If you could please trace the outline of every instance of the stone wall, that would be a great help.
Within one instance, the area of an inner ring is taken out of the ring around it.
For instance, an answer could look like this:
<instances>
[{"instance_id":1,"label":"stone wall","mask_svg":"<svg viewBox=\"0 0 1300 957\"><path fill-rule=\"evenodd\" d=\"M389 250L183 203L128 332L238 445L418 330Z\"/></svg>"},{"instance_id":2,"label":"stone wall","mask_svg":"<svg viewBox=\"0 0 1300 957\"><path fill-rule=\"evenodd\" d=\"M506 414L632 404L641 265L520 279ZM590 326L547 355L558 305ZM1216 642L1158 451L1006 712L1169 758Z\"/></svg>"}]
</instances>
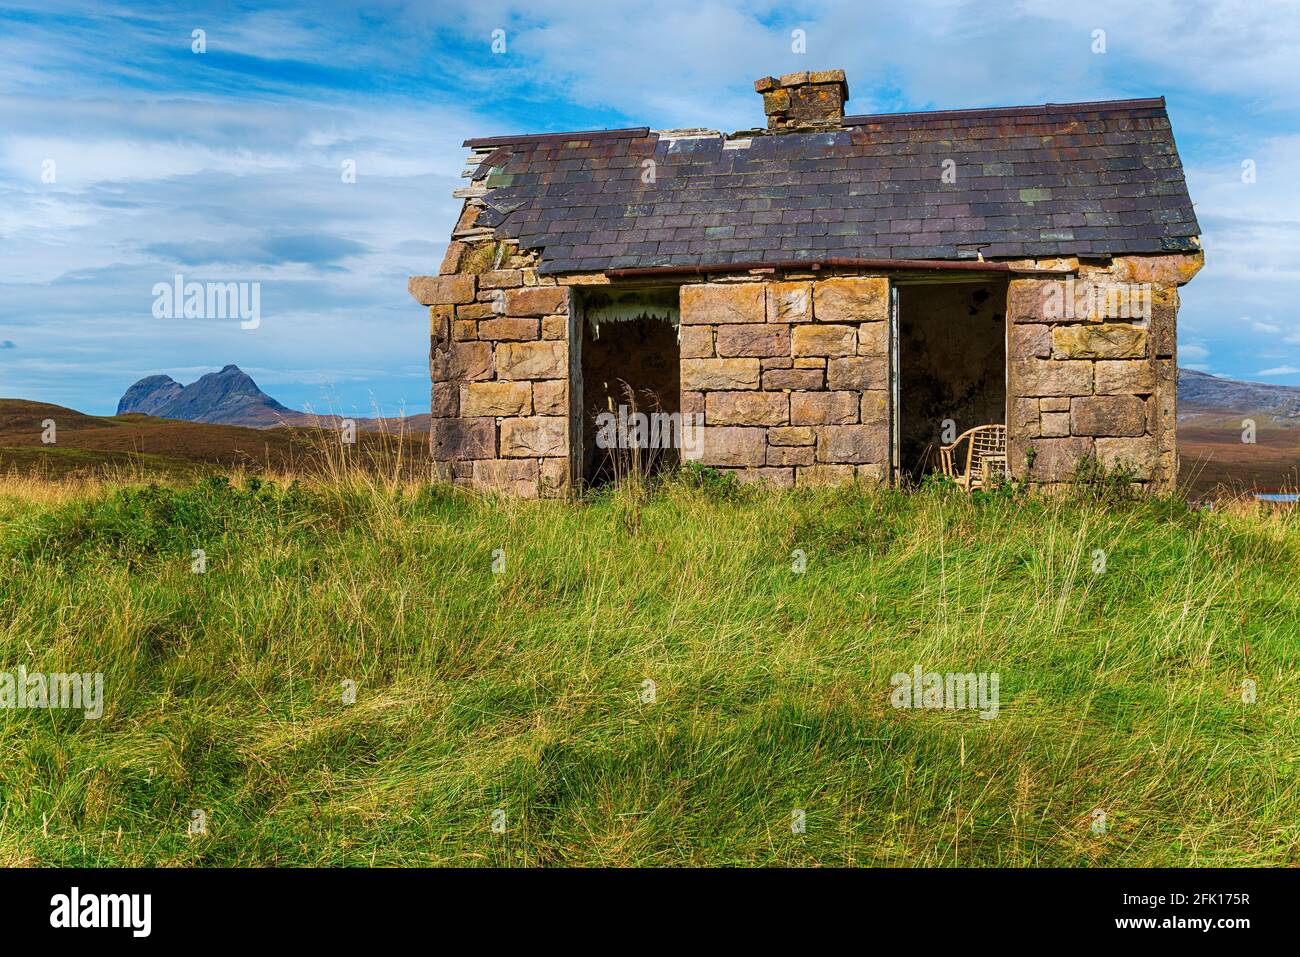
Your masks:
<instances>
[{"instance_id":1,"label":"stone wall","mask_svg":"<svg viewBox=\"0 0 1300 957\"><path fill-rule=\"evenodd\" d=\"M431 449L436 479L529 497L560 492L568 486L570 441L569 372L570 289L538 276L526 257L508 255L505 268L497 268L507 249L486 260L463 247L450 251L445 275L413 277L408 287L414 299L430 307Z\"/></svg>"},{"instance_id":2,"label":"stone wall","mask_svg":"<svg viewBox=\"0 0 1300 957\"><path fill-rule=\"evenodd\" d=\"M886 479L890 458L889 279L881 275L833 276L769 271L682 285L679 292L681 412L703 415L701 464L781 487ZM1012 474L1044 484L1067 482L1085 455L1094 455L1105 467L1130 466L1140 482L1166 487L1177 479L1175 325L1179 286L1189 281L1203 262L1200 253L1121 258L1097 264L1066 259L1016 262L1013 267L1051 275L1014 274L1007 286L1007 421ZM582 463L574 424L580 415L570 377L579 375L575 340L576 304L571 286L610 285L610 278L596 274L551 278L537 275L534 257L493 242L452 243L441 276L412 277L409 291L431 314L431 446L437 479L525 496L563 492ZM1064 308L1069 283L1107 294L1142 287L1150 297L1147 316L1116 317L1103 308Z\"/></svg>"},{"instance_id":3,"label":"stone wall","mask_svg":"<svg viewBox=\"0 0 1300 957\"><path fill-rule=\"evenodd\" d=\"M759 282L714 282L681 287L682 413L704 413L701 465L735 470L742 480L760 480L782 487L843 482L858 478L876 481L886 477L889 456L888 379L888 281L883 278L831 278L815 280Z\"/></svg>"},{"instance_id":4,"label":"stone wall","mask_svg":"<svg viewBox=\"0 0 1300 957\"><path fill-rule=\"evenodd\" d=\"M1047 484L1066 482L1087 454L1109 469L1122 466L1134 469L1136 481L1167 489L1177 480L1176 427L1176 335L1177 289L1198 271L1203 258L1197 254L1118 258L1103 265L1075 264L1077 271L1070 278L1028 277L1013 279L1008 289L1008 387L1010 464L1013 474ZM1148 297L1149 308L1137 309L1143 295Z\"/></svg>"}]
</instances>

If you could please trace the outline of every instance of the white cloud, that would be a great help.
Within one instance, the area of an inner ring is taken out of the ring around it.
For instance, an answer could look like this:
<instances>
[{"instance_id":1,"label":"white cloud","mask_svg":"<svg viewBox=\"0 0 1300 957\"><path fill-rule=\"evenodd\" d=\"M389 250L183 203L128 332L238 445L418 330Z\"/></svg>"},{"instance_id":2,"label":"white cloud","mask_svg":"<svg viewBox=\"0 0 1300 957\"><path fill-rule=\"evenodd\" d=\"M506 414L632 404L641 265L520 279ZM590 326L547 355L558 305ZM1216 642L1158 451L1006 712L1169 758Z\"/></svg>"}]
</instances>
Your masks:
<instances>
[{"instance_id":1,"label":"white cloud","mask_svg":"<svg viewBox=\"0 0 1300 957\"><path fill-rule=\"evenodd\" d=\"M1262 376L1274 376L1300 374L1300 367L1287 365L1261 370L1255 374Z\"/></svg>"}]
</instances>

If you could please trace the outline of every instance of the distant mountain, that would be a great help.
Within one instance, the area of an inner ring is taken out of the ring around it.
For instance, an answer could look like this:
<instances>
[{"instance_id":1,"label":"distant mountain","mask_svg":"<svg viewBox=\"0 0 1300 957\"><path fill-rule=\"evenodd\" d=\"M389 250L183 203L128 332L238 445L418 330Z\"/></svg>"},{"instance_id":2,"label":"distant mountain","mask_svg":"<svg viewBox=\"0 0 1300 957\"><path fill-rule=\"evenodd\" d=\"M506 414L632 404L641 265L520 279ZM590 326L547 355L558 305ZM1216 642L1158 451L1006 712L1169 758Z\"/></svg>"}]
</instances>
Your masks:
<instances>
[{"instance_id":1,"label":"distant mountain","mask_svg":"<svg viewBox=\"0 0 1300 957\"><path fill-rule=\"evenodd\" d=\"M175 420L263 429L285 426L338 428L342 417L335 415L319 415L288 408L261 390L251 377L232 363L215 373L206 374L185 387L166 375L147 376L130 386L119 401L117 415L136 413ZM396 419L385 419L353 417L359 430L428 431L428 414Z\"/></svg>"},{"instance_id":2,"label":"distant mountain","mask_svg":"<svg viewBox=\"0 0 1300 957\"><path fill-rule=\"evenodd\" d=\"M1300 387L1226 379L1187 369L1179 369L1178 416L1179 424L1234 424L1239 430L1242 417L1254 418L1260 428L1300 429Z\"/></svg>"},{"instance_id":3,"label":"distant mountain","mask_svg":"<svg viewBox=\"0 0 1300 957\"><path fill-rule=\"evenodd\" d=\"M289 423L305 414L289 409L262 391L250 377L235 365L229 364L218 372L206 374L188 386L182 386L167 375L150 376L138 381L127 390L118 404L117 414L138 413L186 421L266 428Z\"/></svg>"}]
</instances>

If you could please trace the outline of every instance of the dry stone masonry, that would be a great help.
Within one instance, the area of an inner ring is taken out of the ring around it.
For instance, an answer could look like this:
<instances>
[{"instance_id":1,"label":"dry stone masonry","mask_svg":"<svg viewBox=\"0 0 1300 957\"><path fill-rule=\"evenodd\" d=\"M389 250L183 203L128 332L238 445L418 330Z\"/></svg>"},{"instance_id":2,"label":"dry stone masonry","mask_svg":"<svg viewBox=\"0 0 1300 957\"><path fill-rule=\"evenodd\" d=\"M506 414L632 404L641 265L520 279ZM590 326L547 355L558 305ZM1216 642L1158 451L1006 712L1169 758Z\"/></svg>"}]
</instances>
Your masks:
<instances>
[{"instance_id":1,"label":"dry stone masonry","mask_svg":"<svg viewBox=\"0 0 1300 957\"><path fill-rule=\"evenodd\" d=\"M998 284L979 320L992 329L981 361L1005 362L1005 391L954 397L954 407L1005 408L1011 474L1045 485L1067 481L1085 457L1132 469L1137 481L1163 487L1176 480L1176 318L1179 290L1202 265L1198 232L1162 99L858 117L843 114L849 88L841 70L759 79L768 127L727 136L713 131L617 130L471 140L463 209L438 276L413 276L409 293L430 310L431 448L438 479L523 496L560 494L583 482L583 437L594 409L583 407L584 305L597 289L633 319L655 315L675 326L680 390L669 405L702 422L698 462L781 487L888 479L899 475L897 354L899 284L926 282ZM1001 379L998 363L964 382ZM645 294L657 305L638 318L635 297ZM965 315L956 297L934 316ZM915 302L939 302L947 289L935 289Z\"/></svg>"}]
</instances>

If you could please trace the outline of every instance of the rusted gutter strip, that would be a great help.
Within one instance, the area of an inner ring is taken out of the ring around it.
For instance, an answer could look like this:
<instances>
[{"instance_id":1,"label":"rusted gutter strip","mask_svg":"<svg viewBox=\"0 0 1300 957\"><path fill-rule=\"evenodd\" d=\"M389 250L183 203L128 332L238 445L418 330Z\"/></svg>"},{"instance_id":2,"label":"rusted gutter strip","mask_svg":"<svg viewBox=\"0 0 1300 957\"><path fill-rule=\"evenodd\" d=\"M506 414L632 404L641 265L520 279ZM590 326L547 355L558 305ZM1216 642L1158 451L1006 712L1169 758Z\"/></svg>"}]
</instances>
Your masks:
<instances>
[{"instance_id":1,"label":"rusted gutter strip","mask_svg":"<svg viewBox=\"0 0 1300 957\"><path fill-rule=\"evenodd\" d=\"M757 261L753 262L618 268L603 271L611 278L630 278L664 276L686 276L767 269L816 271L826 268L853 268L947 272L954 271L989 272L1021 274L1049 273L1059 275L1073 270L1048 270L1014 266L1010 263L963 260L935 260L875 259L833 257L816 260Z\"/></svg>"}]
</instances>

